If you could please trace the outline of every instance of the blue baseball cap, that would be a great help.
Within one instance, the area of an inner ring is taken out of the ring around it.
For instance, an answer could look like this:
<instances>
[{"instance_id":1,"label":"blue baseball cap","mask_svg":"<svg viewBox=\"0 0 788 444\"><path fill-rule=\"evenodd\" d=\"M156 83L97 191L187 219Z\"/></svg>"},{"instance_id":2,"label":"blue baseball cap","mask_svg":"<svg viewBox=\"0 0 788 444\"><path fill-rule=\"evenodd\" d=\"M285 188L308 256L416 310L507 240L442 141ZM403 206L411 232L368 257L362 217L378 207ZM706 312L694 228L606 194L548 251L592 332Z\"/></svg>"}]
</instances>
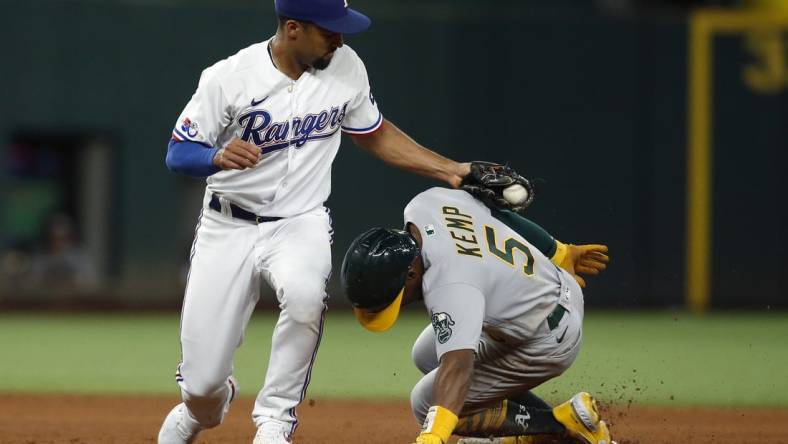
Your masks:
<instances>
[{"instance_id":1,"label":"blue baseball cap","mask_svg":"<svg viewBox=\"0 0 788 444\"><path fill-rule=\"evenodd\" d=\"M275 10L278 15L294 19L313 23L322 28L332 32L344 34L352 34L364 31L371 25L371 19L363 14L353 9L349 8L347 0L275 0Z\"/></svg>"}]
</instances>

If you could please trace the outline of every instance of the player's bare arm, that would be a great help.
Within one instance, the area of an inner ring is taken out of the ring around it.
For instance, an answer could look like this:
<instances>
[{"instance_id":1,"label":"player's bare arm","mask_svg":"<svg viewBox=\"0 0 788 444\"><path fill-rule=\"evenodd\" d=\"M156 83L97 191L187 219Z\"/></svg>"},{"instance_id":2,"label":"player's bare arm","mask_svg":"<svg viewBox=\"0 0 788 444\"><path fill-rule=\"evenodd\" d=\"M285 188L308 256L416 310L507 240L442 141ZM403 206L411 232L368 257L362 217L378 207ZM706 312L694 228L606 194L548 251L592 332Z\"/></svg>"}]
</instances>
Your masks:
<instances>
[{"instance_id":1,"label":"player's bare arm","mask_svg":"<svg viewBox=\"0 0 788 444\"><path fill-rule=\"evenodd\" d=\"M465 400L473 372L474 354L473 350L456 350L445 353L442 357L437 375L434 390L434 404L439 405L459 415Z\"/></svg>"},{"instance_id":2,"label":"player's bare arm","mask_svg":"<svg viewBox=\"0 0 788 444\"><path fill-rule=\"evenodd\" d=\"M462 180L470 171L470 163L460 163L447 158L420 145L389 121L385 120L380 129L368 135L351 135L352 141L357 145L388 164L417 174L446 182L454 188L457 188Z\"/></svg>"},{"instance_id":3,"label":"player's bare arm","mask_svg":"<svg viewBox=\"0 0 788 444\"><path fill-rule=\"evenodd\" d=\"M428 416L432 414L432 418L425 421L425 425L415 441L416 444L442 444L446 443L457 423L459 414L465 402L473 373L474 353L471 349L449 351L441 357L441 362L437 373L433 390L433 405Z\"/></svg>"},{"instance_id":4,"label":"player's bare arm","mask_svg":"<svg viewBox=\"0 0 788 444\"><path fill-rule=\"evenodd\" d=\"M235 169L236 170L242 170L253 167L259 160L261 151L260 148L253 144L245 141L241 139L235 138L226 146L218 151L213 159L213 164L217 167L223 170Z\"/></svg>"}]
</instances>

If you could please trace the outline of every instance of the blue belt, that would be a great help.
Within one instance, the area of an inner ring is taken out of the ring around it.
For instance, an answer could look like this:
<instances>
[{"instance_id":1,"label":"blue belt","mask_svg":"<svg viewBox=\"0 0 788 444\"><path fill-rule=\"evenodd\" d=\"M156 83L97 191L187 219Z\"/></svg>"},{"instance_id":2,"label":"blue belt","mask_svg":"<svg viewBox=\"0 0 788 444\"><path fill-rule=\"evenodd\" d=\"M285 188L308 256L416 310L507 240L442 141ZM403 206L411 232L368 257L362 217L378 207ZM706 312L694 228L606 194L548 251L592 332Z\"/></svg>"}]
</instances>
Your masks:
<instances>
[{"instance_id":1,"label":"blue belt","mask_svg":"<svg viewBox=\"0 0 788 444\"><path fill-rule=\"evenodd\" d=\"M250 212L230 202L229 206L232 217L240 219L254 222L258 224L267 222L271 222L283 219L280 217L260 216ZM212 194L209 204L210 208L218 212L222 211L219 198L214 194Z\"/></svg>"}]
</instances>

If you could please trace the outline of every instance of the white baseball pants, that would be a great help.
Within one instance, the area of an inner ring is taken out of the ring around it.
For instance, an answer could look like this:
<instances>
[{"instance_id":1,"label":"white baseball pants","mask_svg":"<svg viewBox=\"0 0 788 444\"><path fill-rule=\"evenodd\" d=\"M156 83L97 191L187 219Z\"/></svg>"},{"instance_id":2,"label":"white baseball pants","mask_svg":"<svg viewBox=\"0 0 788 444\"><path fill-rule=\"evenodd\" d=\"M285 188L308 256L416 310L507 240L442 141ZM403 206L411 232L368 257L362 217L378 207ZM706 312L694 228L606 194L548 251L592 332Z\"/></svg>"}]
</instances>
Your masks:
<instances>
[{"instance_id":1,"label":"white baseball pants","mask_svg":"<svg viewBox=\"0 0 788 444\"><path fill-rule=\"evenodd\" d=\"M304 398L322 332L327 296L324 288L331 269L331 222L325 208L320 207L301 215L260 224L233 218L228 214L215 211L205 206L192 249L191 265L182 309L181 328L182 361L176 378L182 391L182 397L192 416L206 428L218 425L226 412L225 405L233 389L226 383L233 370L233 358L236 349L241 345L245 329L260 295L262 281L266 280L275 291L281 311L273 333L271 353L264 385L257 397L252 417L258 428L264 421L275 420L290 426L292 434L297 424L295 408Z\"/></svg>"}]
</instances>

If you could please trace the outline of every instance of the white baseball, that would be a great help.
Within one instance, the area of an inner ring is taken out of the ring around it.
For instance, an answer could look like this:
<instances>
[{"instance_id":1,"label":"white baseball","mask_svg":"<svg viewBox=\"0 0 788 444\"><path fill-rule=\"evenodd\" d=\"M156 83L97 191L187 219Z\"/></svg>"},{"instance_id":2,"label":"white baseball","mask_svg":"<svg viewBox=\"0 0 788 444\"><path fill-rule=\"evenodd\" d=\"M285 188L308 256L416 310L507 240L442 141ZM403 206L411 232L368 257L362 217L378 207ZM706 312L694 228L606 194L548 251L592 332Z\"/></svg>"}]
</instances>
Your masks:
<instances>
[{"instance_id":1,"label":"white baseball","mask_svg":"<svg viewBox=\"0 0 788 444\"><path fill-rule=\"evenodd\" d=\"M529 195L526 188L519 184L513 184L503 190L503 196L506 201L513 205L517 205L521 204L526 201Z\"/></svg>"}]
</instances>

